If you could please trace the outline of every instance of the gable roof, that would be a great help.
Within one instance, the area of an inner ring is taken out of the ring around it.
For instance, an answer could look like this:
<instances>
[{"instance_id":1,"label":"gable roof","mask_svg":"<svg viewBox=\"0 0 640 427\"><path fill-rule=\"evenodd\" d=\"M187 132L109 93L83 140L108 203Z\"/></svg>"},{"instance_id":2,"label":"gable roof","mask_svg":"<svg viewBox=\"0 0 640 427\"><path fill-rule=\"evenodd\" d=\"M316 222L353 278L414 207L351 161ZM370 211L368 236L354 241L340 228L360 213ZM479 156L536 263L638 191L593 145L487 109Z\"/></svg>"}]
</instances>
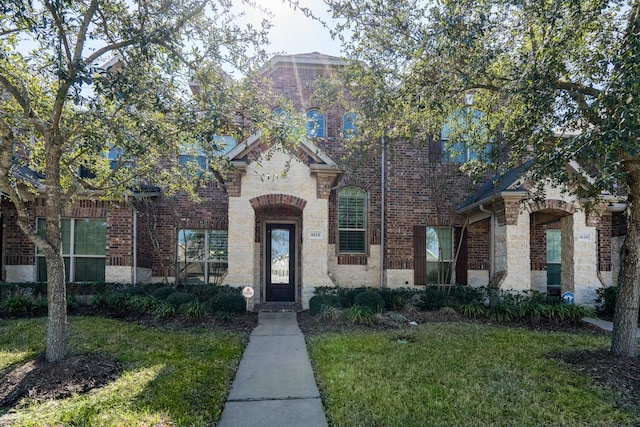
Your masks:
<instances>
[{"instance_id":1,"label":"gable roof","mask_svg":"<svg viewBox=\"0 0 640 427\"><path fill-rule=\"evenodd\" d=\"M303 137L300 141L298 148L303 150L310 157L310 168L313 170L321 170L319 169L340 171L340 169L335 161L328 155L307 138ZM247 163L247 154L262 143L261 136L261 132L256 132L244 141L238 144L225 155L230 162L237 165Z\"/></svg>"},{"instance_id":2,"label":"gable roof","mask_svg":"<svg viewBox=\"0 0 640 427\"><path fill-rule=\"evenodd\" d=\"M473 207L493 199L497 196L502 194L511 192L515 194L526 192L527 190L524 185L524 178L526 173L534 163L534 160L532 159L519 166L497 174L474 193L462 202L457 209L458 213L461 213L471 209Z\"/></svg>"}]
</instances>

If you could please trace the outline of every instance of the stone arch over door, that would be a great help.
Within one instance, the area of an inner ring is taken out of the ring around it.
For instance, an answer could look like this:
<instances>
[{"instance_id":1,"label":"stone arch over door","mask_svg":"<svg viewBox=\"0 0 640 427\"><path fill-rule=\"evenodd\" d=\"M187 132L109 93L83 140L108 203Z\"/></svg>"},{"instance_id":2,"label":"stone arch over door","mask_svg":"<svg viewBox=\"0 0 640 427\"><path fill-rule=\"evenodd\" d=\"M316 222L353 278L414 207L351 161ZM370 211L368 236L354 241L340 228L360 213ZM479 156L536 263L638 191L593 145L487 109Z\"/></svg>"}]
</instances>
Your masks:
<instances>
[{"instance_id":1,"label":"stone arch over door","mask_svg":"<svg viewBox=\"0 0 640 427\"><path fill-rule=\"evenodd\" d=\"M303 211L307 203L305 200L292 195L280 194L268 194L249 199L255 213L255 243L259 246L258 258L254 264L256 269L255 274L259 279L260 289L260 304L271 304L268 291L268 264L267 255L270 251L269 246L269 231L274 227L281 225L292 226L295 230L292 243L294 247L295 254L292 267L294 271L294 284L295 294L292 302L297 304L301 302L302 245Z\"/></svg>"},{"instance_id":2,"label":"stone arch over door","mask_svg":"<svg viewBox=\"0 0 640 427\"><path fill-rule=\"evenodd\" d=\"M559 295L563 292L574 291L574 272L575 268L574 261L574 216L577 211L576 206L570 202L558 199L548 199L530 204L527 209L530 215L530 244L531 288L542 292L546 292L550 295ZM554 270L559 268L559 283L551 279L554 275ZM556 236L560 234L559 242L551 237Z\"/></svg>"}]
</instances>

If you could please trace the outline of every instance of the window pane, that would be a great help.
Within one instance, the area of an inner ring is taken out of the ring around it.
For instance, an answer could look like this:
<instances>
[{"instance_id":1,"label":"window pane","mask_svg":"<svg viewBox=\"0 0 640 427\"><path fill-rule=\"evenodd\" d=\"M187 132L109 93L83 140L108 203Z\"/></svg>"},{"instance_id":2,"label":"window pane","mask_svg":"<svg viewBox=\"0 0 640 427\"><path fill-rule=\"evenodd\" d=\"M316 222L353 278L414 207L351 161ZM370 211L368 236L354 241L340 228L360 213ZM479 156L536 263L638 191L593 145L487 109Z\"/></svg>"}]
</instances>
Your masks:
<instances>
[{"instance_id":1,"label":"window pane","mask_svg":"<svg viewBox=\"0 0 640 427\"><path fill-rule=\"evenodd\" d=\"M426 227L426 235L427 261L450 261L453 257L453 237L452 239L453 232L452 228L444 227Z\"/></svg>"},{"instance_id":2,"label":"window pane","mask_svg":"<svg viewBox=\"0 0 640 427\"><path fill-rule=\"evenodd\" d=\"M47 278L46 261L44 256L37 256L37 281L42 282L46 282ZM69 281L70 277L69 273L70 269L70 257L64 257L65 273L65 281Z\"/></svg>"},{"instance_id":3,"label":"window pane","mask_svg":"<svg viewBox=\"0 0 640 427\"><path fill-rule=\"evenodd\" d=\"M71 219L62 219L61 222L62 244L62 253L66 255L70 254L70 241ZM40 236L45 237L46 235L46 222L45 218L37 218L37 231ZM41 254L41 252L38 248L36 253Z\"/></svg>"},{"instance_id":4,"label":"window pane","mask_svg":"<svg viewBox=\"0 0 640 427\"><path fill-rule=\"evenodd\" d=\"M178 234L178 261L205 261L205 230L180 230Z\"/></svg>"},{"instance_id":5,"label":"window pane","mask_svg":"<svg viewBox=\"0 0 640 427\"><path fill-rule=\"evenodd\" d=\"M306 113L307 123L306 128L307 136L312 137L324 137L325 119L324 115L317 109L312 109L314 110L310 110Z\"/></svg>"},{"instance_id":6,"label":"window pane","mask_svg":"<svg viewBox=\"0 0 640 427\"><path fill-rule=\"evenodd\" d=\"M445 284L450 283L451 279L451 262L427 262L427 284Z\"/></svg>"},{"instance_id":7,"label":"window pane","mask_svg":"<svg viewBox=\"0 0 640 427\"><path fill-rule=\"evenodd\" d=\"M201 176L206 170L206 157L198 155L199 156L191 155L179 155L178 158L180 165L187 169L187 172L194 175Z\"/></svg>"},{"instance_id":8,"label":"window pane","mask_svg":"<svg viewBox=\"0 0 640 427\"><path fill-rule=\"evenodd\" d=\"M74 257L75 262L74 281L77 282L105 282L105 258L84 258Z\"/></svg>"},{"instance_id":9,"label":"window pane","mask_svg":"<svg viewBox=\"0 0 640 427\"><path fill-rule=\"evenodd\" d=\"M84 219L75 219L74 236L74 255L106 255L106 220Z\"/></svg>"},{"instance_id":10,"label":"window pane","mask_svg":"<svg viewBox=\"0 0 640 427\"><path fill-rule=\"evenodd\" d=\"M205 283L205 262L179 262L178 265L178 279L180 283L199 284Z\"/></svg>"},{"instance_id":11,"label":"window pane","mask_svg":"<svg viewBox=\"0 0 640 427\"><path fill-rule=\"evenodd\" d=\"M209 246L208 261L222 261L226 262L228 258L228 230L209 230Z\"/></svg>"},{"instance_id":12,"label":"window pane","mask_svg":"<svg viewBox=\"0 0 640 427\"><path fill-rule=\"evenodd\" d=\"M352 253L365 253L365 239L366 231L351 231L339 230L339 252Z\"/></svg>"},{"instance_id":13,"label":"window pane","mask_svg":"<svg viewBox=\"0 0 640 427\"><path fill-rule=\"evenodd\" d=\"M547 263L561 263L561 230L557 229L547 229L546 232L547 254Z\"/></svg>"},{"instance_id":14,"label":"window pane","mask_svg":"<svg viewBox=\"0 0 640 427\"><path fill-rule=\"evenodd\" d=\"M358 118L357 113L353 112L349 112L344 114L343 119L343 133L345 138L349 138L357 135L358 131Z\"/></svg>"},{"instance_id":15,"label":"window pane","mask_svg":"<svg viewBox=\"0 0 640 427\"><path fill-rule=\"evenodd\" d=\"M366 210L366 195L362 190L348 188L340 191L338 199L338 228L355 228L362 229L366 227L365 216Z\"/></svg>"},{"instance_id":16,"label":"window pane","mask_svg":"<svg viewBox=\"0 0 640 427\"><path fill-rule=\"evenodd\" d=\"M208 262L208 283L211 284L222 285L222 280L227 271L227 262Z\"/></svg>"}]
</instances>

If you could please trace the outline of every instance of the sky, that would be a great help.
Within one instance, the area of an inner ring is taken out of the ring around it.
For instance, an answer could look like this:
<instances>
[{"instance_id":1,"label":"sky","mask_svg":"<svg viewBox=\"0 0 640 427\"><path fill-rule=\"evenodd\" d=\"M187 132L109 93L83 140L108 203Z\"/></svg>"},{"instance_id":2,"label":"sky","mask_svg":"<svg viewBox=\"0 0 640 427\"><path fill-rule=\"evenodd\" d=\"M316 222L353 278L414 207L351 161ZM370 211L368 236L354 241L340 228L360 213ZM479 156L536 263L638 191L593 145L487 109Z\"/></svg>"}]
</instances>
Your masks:
<instances>
[{"instance_id":1,"label":"sky","mask_svg":"<svg viewBox=\"0 0 640 427\"><path fill-rule=\"evenodd\" d=\"M267 51L273 54L295 54L317 52L340 57L340 42L332 39L328 29L323 27L319 22L307 17L299 10L293 10L288 3L281 0L254 0L258 5L270 11L274 15L269 19L273 25L270 31L269 40L271 44L267 47ZM299 0L300 5L311 9L317 16L326 21L331 21L331 15L328 11L328 6L321 0ZM265 15L257 10L248 8L246 18L250 21L259 22Z\"/></svg>"}]
</instances>

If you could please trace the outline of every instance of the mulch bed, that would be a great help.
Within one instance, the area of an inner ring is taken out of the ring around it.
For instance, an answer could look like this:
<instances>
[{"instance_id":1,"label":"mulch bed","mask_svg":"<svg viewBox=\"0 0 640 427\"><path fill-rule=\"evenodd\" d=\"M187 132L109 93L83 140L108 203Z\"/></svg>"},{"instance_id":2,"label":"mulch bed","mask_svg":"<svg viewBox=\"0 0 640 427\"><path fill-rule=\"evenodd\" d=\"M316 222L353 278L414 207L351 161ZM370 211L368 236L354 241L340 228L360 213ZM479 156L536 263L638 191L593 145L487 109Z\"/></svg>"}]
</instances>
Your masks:
<instances>
[{"instance_id":1,"label":"mulch bed","mask_svg":"<svg viewBox=\"0 0 640 427\"><path fill-rule=\"evenodd\" d=\"M82 394L94 388L107 384L119 377L121 370L121 365L114 357L100 354L86 354L69 356L57 362L47 363L44 356L40 356L25 363L6 369L0 373L0 409L12 408L21 398L26 397L34 401L40 401L65 398L75 394Z\"/></svg>"}]
</instances>

